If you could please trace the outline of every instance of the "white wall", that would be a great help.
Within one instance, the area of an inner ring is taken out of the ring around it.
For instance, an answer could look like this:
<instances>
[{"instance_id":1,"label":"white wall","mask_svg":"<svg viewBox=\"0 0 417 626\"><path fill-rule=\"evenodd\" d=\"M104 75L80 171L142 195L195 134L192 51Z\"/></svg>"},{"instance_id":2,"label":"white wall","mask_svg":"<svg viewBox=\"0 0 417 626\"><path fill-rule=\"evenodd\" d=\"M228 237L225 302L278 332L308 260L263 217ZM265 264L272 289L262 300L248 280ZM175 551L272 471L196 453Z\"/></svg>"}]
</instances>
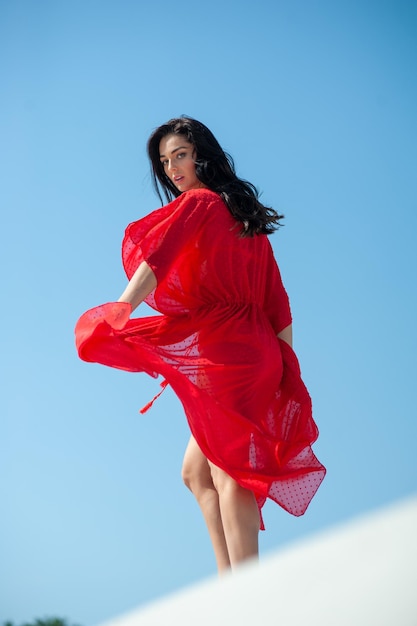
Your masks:
<instances>
[{"instance_id":1,"label":"white wall","mask_svg":"<svg viewBox=\"0 0 417 626\"><path fill-rule=\"evenodd\" d=\"M232 575L202 583L132 613L109 622L107 626L199 626L372 626L417 626L417 496L408 500L303 541L262 560L260 564L248 564Z\"/></svg>"}]
</instances>

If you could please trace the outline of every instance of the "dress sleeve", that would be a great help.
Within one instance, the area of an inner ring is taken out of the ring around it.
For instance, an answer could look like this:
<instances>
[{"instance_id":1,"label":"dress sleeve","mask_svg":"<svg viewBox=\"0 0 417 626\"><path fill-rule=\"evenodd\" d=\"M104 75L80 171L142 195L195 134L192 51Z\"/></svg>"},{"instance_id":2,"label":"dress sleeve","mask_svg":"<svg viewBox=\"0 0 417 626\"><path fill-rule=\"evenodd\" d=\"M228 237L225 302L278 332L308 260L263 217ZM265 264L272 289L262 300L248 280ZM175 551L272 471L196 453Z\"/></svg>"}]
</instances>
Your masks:
<instances>
[{"instance_id":1,"label":"dress sleeve","mask_svg":"<svg viewBox=\"0 0 417 626\"><path fill-rule=\"evenodd\" d=\"M292 317L288 295L283 284L279 268L274 257L271 248L271 253L268 271L268 285L269 285L264 308L266 314L276 334L277 334L292 323Z\"/></svg>"},{"instance_id":2,"label":"dress sleeve","mask_svg":"<svg viewBox=\"0 0 417 626\"><path fill-rule=\"evenodd\" d=\"M197 194L188 192L167 205L157 210L140 220L131 224L127 227L122 246L122 258L125 271L129 280L142 261L146 261L156 275L158 284L162 282L172 266L185 251L196 245L200 228L207 212L207 198L203 194Z\"/></svg>"}]
</instances>

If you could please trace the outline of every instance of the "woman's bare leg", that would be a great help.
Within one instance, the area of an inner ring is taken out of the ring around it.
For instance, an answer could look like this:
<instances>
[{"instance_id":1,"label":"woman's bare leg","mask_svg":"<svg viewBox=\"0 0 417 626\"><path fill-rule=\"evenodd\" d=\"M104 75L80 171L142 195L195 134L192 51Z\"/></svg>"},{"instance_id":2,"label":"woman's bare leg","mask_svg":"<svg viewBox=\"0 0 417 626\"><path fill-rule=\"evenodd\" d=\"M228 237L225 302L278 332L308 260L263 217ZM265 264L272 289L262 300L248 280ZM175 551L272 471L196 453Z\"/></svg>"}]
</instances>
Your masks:
<instances>
[{"instance_id":1,"label":"woman's bare leg","mask_svg":"<svg viewBox=\"0 0 417 626\"><path fill-rule=\"evenodd\" d=\"M230 561L222 523L219 502L219 496L214 486L210 467L206 458L201 451L198 445L193 437L191 437L185 453L182 472L182 476L185 484L191 490L197 501L202 511L213 547L219 573L223 572L230 568Z\"/></svg>"},{"instance_id":2,"label":"woman's bare leg","mask_svg":"<svg viewBox=\"0 0 417 626\"><path fill-rule=\"evenodd\" d=\"M258 557L258 538L260 526L260 519L258 507L254 494L250 491L243 488L224 471L209 462L214 485L218 494L221 517L231 568L248 559Z\"/></svg>"}]
</instances>

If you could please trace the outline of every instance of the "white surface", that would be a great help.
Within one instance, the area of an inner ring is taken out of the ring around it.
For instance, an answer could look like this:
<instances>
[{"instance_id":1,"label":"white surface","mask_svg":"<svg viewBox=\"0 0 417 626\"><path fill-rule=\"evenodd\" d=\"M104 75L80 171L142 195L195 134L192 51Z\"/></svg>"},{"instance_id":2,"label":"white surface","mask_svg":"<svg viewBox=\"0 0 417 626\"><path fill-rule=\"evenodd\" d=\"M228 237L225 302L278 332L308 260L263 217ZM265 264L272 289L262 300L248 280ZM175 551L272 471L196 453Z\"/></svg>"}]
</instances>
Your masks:
<instances>
[{"instance_id":1,"label":"white surface","mask_svg":"<svg viewBox=\"0 0 417 626\"><path fill-rule=\"evenodd\" d=\"M268 626L417 626L417 496L406 501L323 533L263 559L260 564L248 564L232 575L202 583L110 622L106 626L223 626Z\"/></svg>"}]
</instances>

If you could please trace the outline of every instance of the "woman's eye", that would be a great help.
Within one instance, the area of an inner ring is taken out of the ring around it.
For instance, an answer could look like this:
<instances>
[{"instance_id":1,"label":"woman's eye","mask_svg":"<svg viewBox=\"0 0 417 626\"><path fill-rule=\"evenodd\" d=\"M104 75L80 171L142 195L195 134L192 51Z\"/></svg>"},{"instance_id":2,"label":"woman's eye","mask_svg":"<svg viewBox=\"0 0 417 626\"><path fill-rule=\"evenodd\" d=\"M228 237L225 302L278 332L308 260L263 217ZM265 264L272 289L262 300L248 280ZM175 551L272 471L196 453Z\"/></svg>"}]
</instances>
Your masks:
<instances>
[{"instance_id":1,"label":"woman's eye","mask_svg":"<svg viewBox=\"0 0 417 626\"><path fill-rule=\"evenodd\" d=\"M187 155L186 154L185 152L181 153L180 153L177 155L179 159L183 158Z\"/></svg>"}]
</instances>

